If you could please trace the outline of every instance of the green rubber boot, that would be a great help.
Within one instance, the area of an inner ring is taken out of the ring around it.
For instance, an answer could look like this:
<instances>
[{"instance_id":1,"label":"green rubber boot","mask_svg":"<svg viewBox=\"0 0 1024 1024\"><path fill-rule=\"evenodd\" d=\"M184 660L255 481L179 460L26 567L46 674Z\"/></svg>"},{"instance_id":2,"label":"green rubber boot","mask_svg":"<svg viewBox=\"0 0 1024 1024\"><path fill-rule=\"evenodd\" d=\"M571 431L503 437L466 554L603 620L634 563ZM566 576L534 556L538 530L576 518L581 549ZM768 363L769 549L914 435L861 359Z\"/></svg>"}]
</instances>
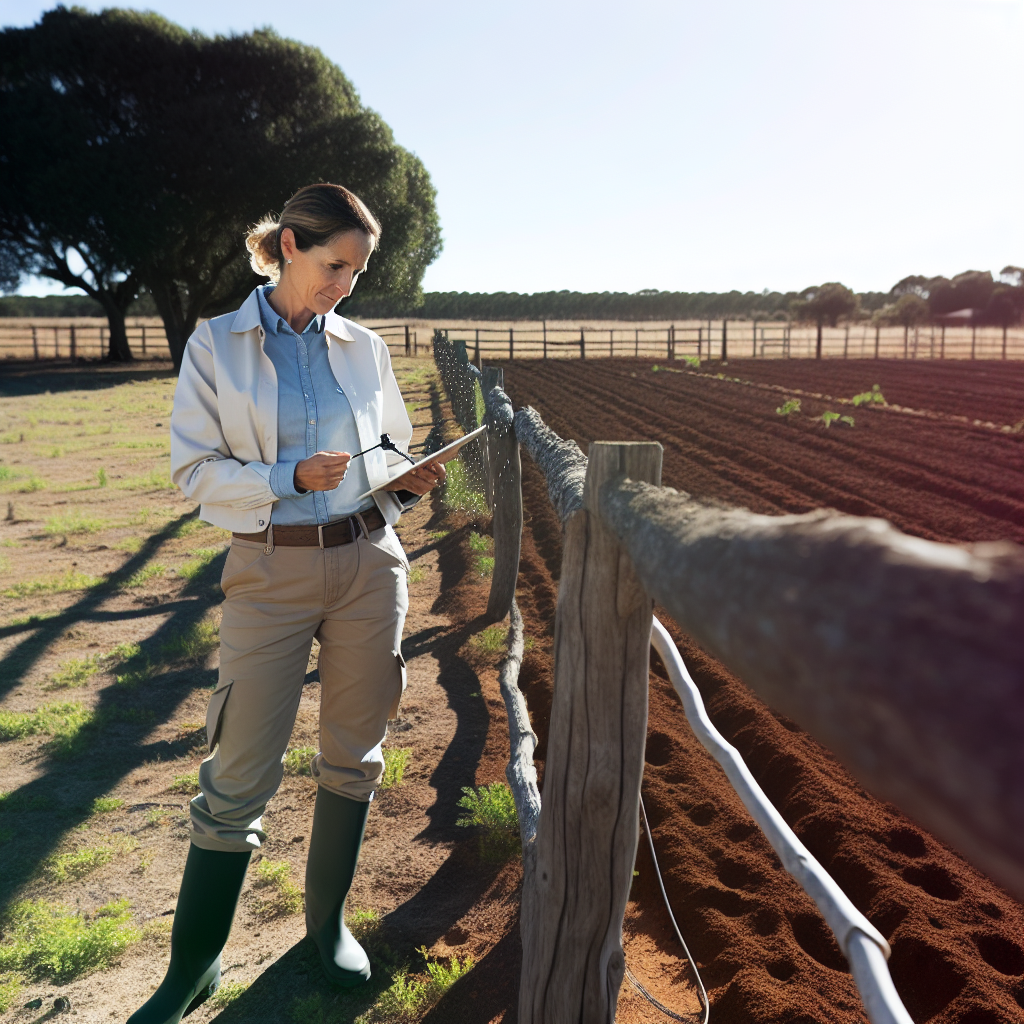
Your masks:
<instances>
[{"instance_id":1,"label":"green rubber boot","mask_svg":"<svg viewBox=\"0 0 1024 1024\"><path fill-rule=\"evenodd\" d=\"M371 972L368 956L344 923L344 906L356 868L370 804L349 800L319 786L317 794L306 872L305 893L307 933L317 946L326 975L331 982L342 987L353 987L369 980Z\"/></svg>"},{"instance_id":2,"label":"green rubber boot","mask_svg":"<svg viewBox=\"0 0 1024 1024\"><path fill-rule=\"evenodd\" d=\"M128 1024L176 1024L213 994L220 985L220 953L227 940L251 853L212 851L190 845L173 921L171 937L171 959L165 978L151 998L129 1018Z\"/></svg>"}]
</instances>

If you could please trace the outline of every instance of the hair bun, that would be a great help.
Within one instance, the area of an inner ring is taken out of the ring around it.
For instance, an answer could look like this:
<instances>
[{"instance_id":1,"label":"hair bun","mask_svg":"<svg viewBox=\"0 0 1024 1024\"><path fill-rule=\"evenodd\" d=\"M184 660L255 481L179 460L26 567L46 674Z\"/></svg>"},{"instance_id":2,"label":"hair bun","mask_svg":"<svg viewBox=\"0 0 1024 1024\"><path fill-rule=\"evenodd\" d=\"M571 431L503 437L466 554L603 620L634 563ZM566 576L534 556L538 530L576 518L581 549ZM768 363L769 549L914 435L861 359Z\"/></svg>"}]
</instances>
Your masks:
<instances>
[{"instance_id":1,"label":"hair bun","mask_svg":"<svg viewBox=\"0 0 1024 1024\"><path fill-rule=\"evenodd\" d=\"M281 255L278 237L280 224L268 216L251 228L246 237L245 243L250 255L250 263L255 273L277 283L279 276Z\"/></svg>"}]
</instances>

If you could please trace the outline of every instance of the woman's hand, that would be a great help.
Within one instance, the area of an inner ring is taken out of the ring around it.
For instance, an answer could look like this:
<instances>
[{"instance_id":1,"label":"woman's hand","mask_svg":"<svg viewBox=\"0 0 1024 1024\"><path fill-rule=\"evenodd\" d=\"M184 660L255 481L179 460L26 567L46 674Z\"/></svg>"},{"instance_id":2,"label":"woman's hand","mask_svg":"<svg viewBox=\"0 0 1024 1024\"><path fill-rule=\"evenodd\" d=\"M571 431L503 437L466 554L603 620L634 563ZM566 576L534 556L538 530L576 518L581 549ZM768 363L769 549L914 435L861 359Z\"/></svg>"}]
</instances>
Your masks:
<instances>
[{"instance_id":1,"label":"woman's hand","mask_svg":"<svg viewBox=\"0 0 1024 1024\"><path fill-rule=\"evenodd\" d=\"M426 494L436 486L444 481L446 477L446 470L444 464L432 461L411 470L391 482L385 489L390 491L407 490L421 496Z\"/></svg>"},{"instance_id":2,"label":"woman's hand","mask_svg":"<svg viewBox=\"0 0 1024 1024\"><path fill-rule=\"evenodd\" d=\"M351 459L351 454L344 452L321 451L297 464L294 473L294 482L297 489L305 491L327 491L335 489L344 477Z\"/></svg>"}]
</instances>

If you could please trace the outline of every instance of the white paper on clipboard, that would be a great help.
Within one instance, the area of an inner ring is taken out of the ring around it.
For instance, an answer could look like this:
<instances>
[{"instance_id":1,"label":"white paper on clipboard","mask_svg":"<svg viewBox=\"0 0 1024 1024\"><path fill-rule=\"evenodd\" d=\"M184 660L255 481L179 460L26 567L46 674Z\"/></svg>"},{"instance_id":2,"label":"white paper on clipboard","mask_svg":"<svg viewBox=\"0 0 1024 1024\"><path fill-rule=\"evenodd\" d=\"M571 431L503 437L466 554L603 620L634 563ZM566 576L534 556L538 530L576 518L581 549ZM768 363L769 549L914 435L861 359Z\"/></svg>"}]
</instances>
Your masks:
<instances>
[{"instance_id":1,"label":"white paper on clipboard","mask_svg":"<svg viewBox=\"0 0 1024 1024\"><path fill-rule=\"evenodd\" d=\"M361 500L389 486L394 480L415 468L431 462L445 463L454 459L465 444L487 431L487 426L483 425L453 442L419 460L413 465L406 462L390 467L390 475L388 480L360 495L357 500Z\"/></svg>"}]
</instances>

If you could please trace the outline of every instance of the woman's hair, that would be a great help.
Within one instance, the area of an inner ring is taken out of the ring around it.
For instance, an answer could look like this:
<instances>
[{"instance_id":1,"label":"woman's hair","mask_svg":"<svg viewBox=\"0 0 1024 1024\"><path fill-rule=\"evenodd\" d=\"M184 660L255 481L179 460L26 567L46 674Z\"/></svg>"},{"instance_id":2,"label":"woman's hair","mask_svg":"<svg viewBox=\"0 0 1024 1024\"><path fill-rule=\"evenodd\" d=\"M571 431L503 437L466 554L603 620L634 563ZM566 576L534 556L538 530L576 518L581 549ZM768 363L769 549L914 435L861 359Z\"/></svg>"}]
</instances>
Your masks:
<instances>
[{"instance_id":1,"label":"woman's hair","mask_svg":"<svg viewBox=\"0 0 1024 1024\"><path fill-rule=\"evenodd\" d=\"M299 190L287 201L279 218L267 216L248 231L246 242L253 270L260 275L279 281L283 260L280 246L281 232L290 227L294 233L297 247L302 251L326 244L339 235L351 230L361 230L378 242L381 232L380 224L360 198L343 186L323 183L306 186Z\"/></svg>"}]
</instances>

